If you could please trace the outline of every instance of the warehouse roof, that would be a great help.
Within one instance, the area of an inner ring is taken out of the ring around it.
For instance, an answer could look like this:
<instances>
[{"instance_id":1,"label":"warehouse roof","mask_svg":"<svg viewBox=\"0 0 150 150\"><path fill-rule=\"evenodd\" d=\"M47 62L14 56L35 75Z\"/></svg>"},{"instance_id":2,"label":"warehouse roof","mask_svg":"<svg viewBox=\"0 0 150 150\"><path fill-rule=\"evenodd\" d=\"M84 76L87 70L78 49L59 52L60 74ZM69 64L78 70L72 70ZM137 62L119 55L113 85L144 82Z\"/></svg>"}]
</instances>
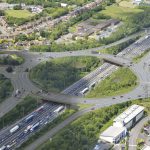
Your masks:
<instances>
[{"instance_id":1,"label":"warehouse roof","mask_svg":"<svg viewBox=\"0 0 150 150\"><path fill-rule=\"evenodd\" d=\"M143 108L145 107L141 106L135 104L130 107L125 111L113 120L115 121L113 122L122 122L126 124L127 123L131 120L141 112L145 109Z\"/></svg>"},{"instance_id":2,"label":"warehouse roof","mask_svg":"<svg viewBox=\"0 0 150 150\"><path fill-rule=\"evenodd\" d=\"M100 136L101 138L101 136L106 137L113 137L114 138L118 136L123 132L127 130L126 129L125 127L119 127L111 126L105 130Z\"/></svg>"},{"instance_id":3,"label":"warehouse roof","mask_svg":"<svg viewBox=\"0 0 150 150\"><path fill-rule=\"evenodd\" d=\"M145 146L141 149L144 150L150 150L150 146Z\"/></svg>"}]
</instances>

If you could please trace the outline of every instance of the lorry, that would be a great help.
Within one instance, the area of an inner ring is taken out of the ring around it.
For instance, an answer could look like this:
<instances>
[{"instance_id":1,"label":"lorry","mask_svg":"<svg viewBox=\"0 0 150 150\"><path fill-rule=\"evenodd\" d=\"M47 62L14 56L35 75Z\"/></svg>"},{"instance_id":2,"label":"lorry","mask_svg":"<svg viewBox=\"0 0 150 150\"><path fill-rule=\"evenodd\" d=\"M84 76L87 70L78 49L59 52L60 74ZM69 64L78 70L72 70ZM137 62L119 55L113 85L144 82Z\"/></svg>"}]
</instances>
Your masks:
<instances>
[{"instance_id":1,"label":"lorry","mask_svg":"<svg viewBox=\"0 0 150 150\"><path fill-rule=\"evenodd\" d=\"M19 129L19 125L14 126L11 130L10 128L10 132L11 134L15 132Z\"/></svg>"},{"instance_id":2,"label":"lorry","mask_svg":"<svg viewBox=\"0 0 150 150\"><path fill-rule=\"evenodd\" d=\"M43 106L39 107L37 110L36 108L36 112L40 112L43 111L44 107L45 106Z\"/></svg>"},{"instance_id":3,"label":"lorry","mask_svg":"<svg viewBox=\"0 0 150 150\"><path fill-rule=\"evenodd\" d=\"M0 150L5 150L6 148L6 146L2 145L4 146L0 147Z\"/></svg>"},{"instance_id":4,"label":"lorry","mask_svg":"<svg viewBox=\"0 0 150 150\"><path fill-rule=\"evenodd\" d=\"M58 113L64 109L64 106L61 106L59 107L55 110L53 111L56 113Z\"/></svg>"},{"instance_id":5,"label":"lorry","mask_svg":"<svg viewBox=\"0 0 150 150\"><path fill-rule=\"evenodd\" d=\"M94 88L96 84L96 82L94 82L90 84L89 87L90 88Z\"/></svg>"},{"instance_id":6,"label":"lorry","mask_svg":"<svg viewBox=\"0 0 150 150\"><path fill-rule=\"evenodd\" d=\"M37 123L31 127L30 131L32 132L36 130L40 125L39 121L38 123Z\"/></svg>"},{"instance_id":7,"label":"lorry","mask_svg":"<svg viewBox=\"0 0 150 150\"><path fill-rule=\"evenodd\" d=\"M83 95L89 91L89 88L87 87L81 91L80 92L81 95Z\"/></svg>"},{"instance_id":8,"label":"lorry","mask_svg":"<svg viewBox=\"0 0 150 150\"><path fill-rule=\"evenodd\" d=\"M26 124L27 123L28 123L32 121L34 117L34 115L31 115L29 116L25 119Z\"/></svg>"},{"instance_id":9,"label":"lorry","mask_svg":"<svg viewBox=\"0 0 150 150\"><path fill-rule=\"evenodd\" d=\"M28 127L24 130L24 134L25 133L29 132L32 127L32 125L31 125L27 126Z\"/></svg>"}]
</instances>

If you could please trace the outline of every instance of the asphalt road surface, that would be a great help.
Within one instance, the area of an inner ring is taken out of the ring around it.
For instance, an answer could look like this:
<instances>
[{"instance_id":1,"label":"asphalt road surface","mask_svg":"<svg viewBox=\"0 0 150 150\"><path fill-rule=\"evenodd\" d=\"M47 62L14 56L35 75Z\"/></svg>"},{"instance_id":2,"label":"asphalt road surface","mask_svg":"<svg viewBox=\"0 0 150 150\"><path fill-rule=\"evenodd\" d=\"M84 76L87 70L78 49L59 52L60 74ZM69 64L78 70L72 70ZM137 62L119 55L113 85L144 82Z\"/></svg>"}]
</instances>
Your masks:
<instances>
[{"instance_id":1,"label":"asphalt road surface","mask_svg":"<svg viewBox=\"0 0 150 150\"><path fill-rule=\"evenodd\" d=\"M131 131L129 137L129 150L136 150L137 148L137 141L135 140L137 140L142 128L143 128L144 124L149 120L150 120L150 117L146 117L142 119Z\"/></svg>"}]
</instances>

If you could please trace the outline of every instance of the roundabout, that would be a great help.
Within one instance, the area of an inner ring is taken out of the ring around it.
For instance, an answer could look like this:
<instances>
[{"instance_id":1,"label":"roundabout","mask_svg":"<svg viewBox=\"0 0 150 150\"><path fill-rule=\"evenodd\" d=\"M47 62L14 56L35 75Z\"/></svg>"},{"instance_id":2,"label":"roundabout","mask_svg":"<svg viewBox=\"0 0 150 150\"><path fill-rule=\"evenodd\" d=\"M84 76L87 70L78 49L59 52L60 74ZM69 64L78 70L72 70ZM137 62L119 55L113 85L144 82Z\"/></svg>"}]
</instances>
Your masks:
<instances>
[{"instance_id":1,"label":"roundabout","mask_svg":"<svg viewBox=\"0 0 150 150\"><path fill-rule=\"evenodd\" d=\"M85 104L89 104L93 106L80 110L72 115L64 121L57 126L56 125L56 129L49 132L35 141L35 142L27 147L28 150L37 148L37 142L39 146L42 143L48 138L52 137L55 133L74 120L86 113L106 106L110 106L114 104L130 101L134 99L139 99L146 98L150 97L148 92L149 90L150 76L150 69L149 64L150 52L144 58L143 56L142 60L137 63L132 63L132 58L140 54L146 50L150 48L150 44L146 44L149 43L150 38L144 40L139 44L134 43L115 56L113 55L101 54L97 53L93 53L93 50L85 50L81 51L53 53L54 52L48 53L33 53L25 51L10 51L9 54L17 54L21 55L25 59L24 63L14 68L13 74L6 71L6 66L0 67L1 71L6 77L10 79L14 87L14 91L11 97L5 100L0 106L0 112L1 110L0 117L1 117L7 113L19 103L28 95L34 95L42 99L52 102L62 103L72 105ZM73 56L94 56L99 58L110 59L113 64L106 62L95 70L85 76L78 81L73 84L60 93L57 93L45 91L42 90L33 83L29 78L29 71L36 66L42 62L47 61L50 59L65 57L70 57ZM127 67L132 70L138 79L138 86L131 91L127 93L115 96L106 97L102 98L87 98L76 96L75 95L74 91L79 92L93 81L98 81L100 82L109 76L119 68L119 66L123 66ZM13 97L17 89L19 89L20 93L18 97ZM118 66L116 65L121 64Z\"/></svg>"}]
</instances>

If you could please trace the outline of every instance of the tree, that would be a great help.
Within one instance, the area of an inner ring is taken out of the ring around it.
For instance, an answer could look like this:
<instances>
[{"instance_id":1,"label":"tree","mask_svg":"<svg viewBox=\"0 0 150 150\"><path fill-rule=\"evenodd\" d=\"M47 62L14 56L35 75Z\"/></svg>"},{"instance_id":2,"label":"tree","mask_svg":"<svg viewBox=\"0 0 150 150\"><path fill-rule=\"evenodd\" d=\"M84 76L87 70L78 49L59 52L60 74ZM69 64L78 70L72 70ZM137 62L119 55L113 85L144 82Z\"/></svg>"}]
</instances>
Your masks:
<instances>
[{"instance_id":1,"label":"tree","mask_svg":"<svg viewBox=\"0 0 150 150\"><path fill-rule=\"evenodd\" d=\"M13 70L14 69L10 66L9 65L6 69L7 72L11 73Z\"/></svg>"}]
</instances>

